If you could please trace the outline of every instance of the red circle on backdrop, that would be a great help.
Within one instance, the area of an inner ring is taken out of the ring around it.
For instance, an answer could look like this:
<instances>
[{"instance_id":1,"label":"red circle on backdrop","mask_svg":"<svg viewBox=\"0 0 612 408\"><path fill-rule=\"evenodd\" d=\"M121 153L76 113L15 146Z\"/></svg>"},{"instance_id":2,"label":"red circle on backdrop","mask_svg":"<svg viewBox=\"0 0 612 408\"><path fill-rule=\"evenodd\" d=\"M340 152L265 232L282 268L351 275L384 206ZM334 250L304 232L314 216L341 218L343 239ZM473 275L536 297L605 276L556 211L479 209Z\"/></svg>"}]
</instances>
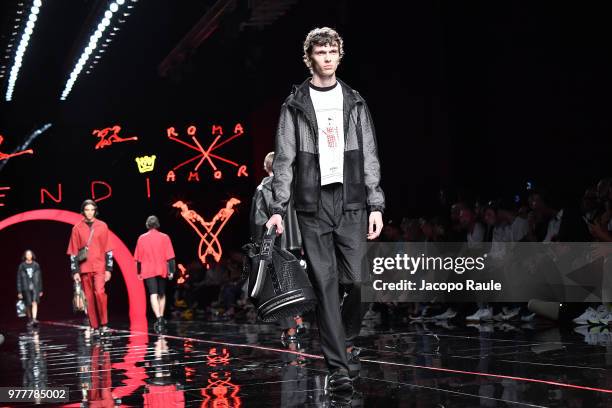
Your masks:
<instances>
[{"instance_id":1,"label":"red circle on backdrop","mask_svg":"<svg viewBox=\"0 0 612 408\"><path fill-rule=\"evenodd\" d=\"M132 330L146 330L147 326L146 313L146 299L144 287L144 283L137 278L136 265L132 254L125 244L120 240L118 236L109 229L113 250L113 256L117 263L122 273L128 293L128 298L130 325ZM83 219L82 215L74 212L56 209L41 209L28 211L14 215L0 221L0 231L10 226L24 222L31 221L46 220L62 222L73 225L79 222Z\"/></svg>"}]
</instances>

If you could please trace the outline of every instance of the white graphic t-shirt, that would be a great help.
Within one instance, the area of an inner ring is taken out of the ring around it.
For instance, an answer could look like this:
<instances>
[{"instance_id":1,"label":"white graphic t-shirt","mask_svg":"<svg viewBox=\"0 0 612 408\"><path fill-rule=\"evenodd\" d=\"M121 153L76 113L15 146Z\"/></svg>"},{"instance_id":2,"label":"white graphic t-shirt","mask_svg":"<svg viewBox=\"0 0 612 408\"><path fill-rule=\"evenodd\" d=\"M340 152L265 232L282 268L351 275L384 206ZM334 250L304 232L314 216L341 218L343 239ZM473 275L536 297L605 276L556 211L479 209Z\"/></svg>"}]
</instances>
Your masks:
<instances>
[{"instance_id":1,"label":"white graphic t-shirt","mask_svg":"<svg viewBox=\"0 0 612 408\"><path fill-rule=\"evenodd\" d=\"M344 136L343 117L343 97L341 85L337 82L332 88L317 88L310 85L310 94L316 115L318 130L319 159L321 172L321 186L338 182L343 183Z\"/></svg>"},{"instance_id":2,"label":"white graphic t-shirt","mask_svg":"<svg viewBox=\"0 0 612 408\"><path fill-rule=\"evenodd\" d=\"M33 267L26 267L26 271L29 279L29 290L33 290L33 283L32 279L33 275Z\"/></svg>"}]
</instances>

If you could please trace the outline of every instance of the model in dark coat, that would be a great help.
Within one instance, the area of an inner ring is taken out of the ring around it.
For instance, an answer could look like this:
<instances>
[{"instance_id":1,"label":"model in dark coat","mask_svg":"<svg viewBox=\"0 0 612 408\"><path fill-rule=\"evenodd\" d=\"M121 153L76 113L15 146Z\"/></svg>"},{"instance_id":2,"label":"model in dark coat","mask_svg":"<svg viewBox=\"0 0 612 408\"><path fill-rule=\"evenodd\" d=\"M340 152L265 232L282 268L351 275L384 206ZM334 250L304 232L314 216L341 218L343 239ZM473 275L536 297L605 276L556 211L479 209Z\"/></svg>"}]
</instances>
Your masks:
<instances>
[{"instance_id":1,"label":"model in dark coat","mask_svg":"<svg viewBox=\"0 0 612 408\"><path fill-rule=\"evenodd\" d=\"M17 272L17 293L19 299L23 299L27 307L26 311L30 320L29 324L37 325L37 319L38 305L43 294L43 289L42 272L40 266L35 260L35 254L30 250L26 250L23 256L23 261L19 266Z\"/></svg>"}]
</instances>

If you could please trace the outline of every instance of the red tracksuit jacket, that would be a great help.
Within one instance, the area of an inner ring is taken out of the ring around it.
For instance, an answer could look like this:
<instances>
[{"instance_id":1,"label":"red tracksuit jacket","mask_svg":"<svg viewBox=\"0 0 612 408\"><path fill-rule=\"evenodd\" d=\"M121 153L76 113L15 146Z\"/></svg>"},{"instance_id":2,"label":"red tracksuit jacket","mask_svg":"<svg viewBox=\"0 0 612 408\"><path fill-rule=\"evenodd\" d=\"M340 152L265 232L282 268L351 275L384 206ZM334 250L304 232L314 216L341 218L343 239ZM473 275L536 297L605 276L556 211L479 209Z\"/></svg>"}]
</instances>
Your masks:
<instances>
[{"instance_id":1,"label":"red tracksuit jacket","mask_svg":"<svg viewBox=\"0 0 612 408\"><path fill-rule=\"evenodd\" d=\"M105 265L105 254L112 250L109 231L106 223L95 218L92 227L94 230L91 240L88 246L88 255L86 260L79 265L81 273L103 272L107 269ZM79 249L87 245L88 240L90 233L90 227L85 223L85 218L73 226L67 254L77 256Z\"/></svg>"}]
</instances>

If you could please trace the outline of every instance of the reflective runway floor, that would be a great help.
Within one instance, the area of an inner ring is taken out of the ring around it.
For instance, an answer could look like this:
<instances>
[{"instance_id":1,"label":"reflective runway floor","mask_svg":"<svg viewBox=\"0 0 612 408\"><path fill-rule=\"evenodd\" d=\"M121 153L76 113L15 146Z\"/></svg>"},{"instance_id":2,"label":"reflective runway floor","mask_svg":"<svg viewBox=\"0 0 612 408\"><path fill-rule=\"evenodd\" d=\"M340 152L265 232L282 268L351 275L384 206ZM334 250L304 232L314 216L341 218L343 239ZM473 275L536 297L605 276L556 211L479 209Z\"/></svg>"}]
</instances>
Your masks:
<instances>
[{"instance_id":1,"label":"reflective runway floor","mask_svg":"<svg viewBox=\"0 0 612 408\"><path fill-rule=\"evenodd\" d=\"M366 321L358 345L361 349L362 372L353 397L339 401L325 394L323 385L326 372L315 331L307 338L286 346L280 343L280 330L274 325L226 322L169 321L166 335L131 331L127 323L111 323L112 335L103 341L94 341L80 319L71 321L43 321L36 330L27 329L24 325L3 327L5 342L0 348L1 386L29 387L69 387L69 402L65 406L126 406L277 407L358 406L382 408L403 407L612 407L612 337L606 328L576 328L560 329L547 323L453 325L449 323L402 324L382 329L373 318Z\"/></svg>"}]
</instances>

